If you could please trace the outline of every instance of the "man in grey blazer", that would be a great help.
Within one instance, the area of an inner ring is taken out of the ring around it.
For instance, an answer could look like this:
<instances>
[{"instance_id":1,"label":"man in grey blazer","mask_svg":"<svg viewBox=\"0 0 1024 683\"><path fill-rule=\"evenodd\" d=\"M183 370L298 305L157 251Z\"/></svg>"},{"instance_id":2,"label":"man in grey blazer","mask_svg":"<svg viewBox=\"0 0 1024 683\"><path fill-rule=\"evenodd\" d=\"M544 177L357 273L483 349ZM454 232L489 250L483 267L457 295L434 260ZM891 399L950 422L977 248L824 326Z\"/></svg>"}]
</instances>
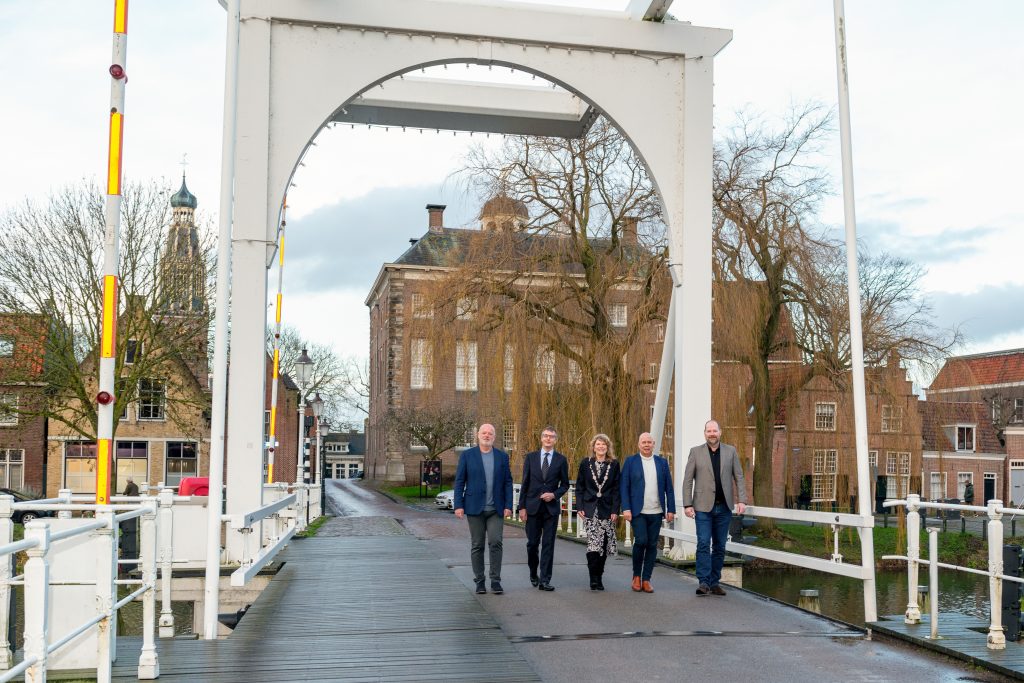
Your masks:
<instances>
[{"instance_id":1,"label":"man in grey blazer","mask_svg":"<svg viewBox=\"0 0 1024 683\"><path fill-rule=\"evenodd\" d=\"M686 465L682 489L685 514L695 521L698 540L696 552L696 572L699 582L696 594L702 596L727 594L719 585L734 502L733 486L734 482L739 501L735 505L737 514L744 514L746 502L746 488L741 465L735 447L720 442L721 428L716 420L709 420L705 425L705 443L691 448Z\"/></svg>"}]
</instances>

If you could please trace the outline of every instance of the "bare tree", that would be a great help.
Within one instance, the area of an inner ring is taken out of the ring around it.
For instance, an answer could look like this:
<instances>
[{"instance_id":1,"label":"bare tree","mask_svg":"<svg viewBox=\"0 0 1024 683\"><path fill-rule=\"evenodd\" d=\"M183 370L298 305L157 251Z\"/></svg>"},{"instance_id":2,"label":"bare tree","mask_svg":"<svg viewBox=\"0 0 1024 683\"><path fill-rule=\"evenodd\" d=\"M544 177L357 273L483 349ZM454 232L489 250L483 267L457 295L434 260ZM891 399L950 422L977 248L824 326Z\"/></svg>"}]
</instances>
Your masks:
<instances>
[{"instance_id":1,"label":"bare tree","mask_svg":"<svg viewBox=\"0 0 1024 683\"><path fill-rule=\"evenodd\" d=\"M387 427L390 437L401 444L421 448L423 460L438 460L444 452L466 443L468 434L475 426L473 416L465 410L456 406L445 406L434 404L425 406L394 409L387 417Z\"/></svg>"},{"instance_id":2,"label":"bare tree","mask_svg":"<svg viewBox=\"0 0 1024 683\"><path fill-rule=\"evenodd\" d=\"M344 422L360 422L368 412L369 386L368 366L365 359L339 356L333 345L316 343L305 340L296 328L284 326L281 333L280 356L280 373L294 376L295 363L304 348L313 362L311 377L307 389L310 394L319 392L325 402L324 413L335 425ZM273 332L268 330L267 343L268 353L273 349Z\"/></svg>"},{"instance_id":3,"label":"bare tree","mask_svg":"<svg viewBox=\"0 0 1024 683\"><path fill-rule=\"evenodd\" d=\"M95 438L97 414L95 403L97 352L101 328L103 256L105 229L103 195L93 183L83 183L61 189L44 202L27 200L0 215L0 229L6 247L0 251L0 311L39 316L46 321L45 360L41 381L48 385L47 401L40 411L87 438ZM197 408L206 409L209 398L204 388L207 374L205 347L208 335L214 259L210 258L212 240L209 231L199 225L195 247L199 276L196 310L187 314L164 305L168 294L160 275L170 221L169 186L154 182L143 184L125 184L121 209L119 309L115 377L115 416L139 399L140 385L147 392L159 386L165 396L168 418L183 428L194 429L194 420L187 419Z\"/></svg>"}]
</instances>

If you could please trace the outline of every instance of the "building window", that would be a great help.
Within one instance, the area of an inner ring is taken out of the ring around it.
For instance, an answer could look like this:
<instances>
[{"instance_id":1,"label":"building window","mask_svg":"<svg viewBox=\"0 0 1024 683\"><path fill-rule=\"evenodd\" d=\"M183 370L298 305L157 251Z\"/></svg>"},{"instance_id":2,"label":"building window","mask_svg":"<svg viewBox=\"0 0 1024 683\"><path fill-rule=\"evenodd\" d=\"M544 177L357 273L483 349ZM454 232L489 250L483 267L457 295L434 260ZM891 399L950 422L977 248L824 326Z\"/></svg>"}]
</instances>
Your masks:
<instances>
[{"instance_id":1,"label":"building window","mask_svg":"<svg viewBox=\"0 0 1024 683\"><path fill-rule=\"evenodd\" d=\"M998 397L993 397L991 401L991 416L992 422L998 425L1001 421L1002 417L1002 400Z\"/></svg>"},{"instance_id":2,"label":"building window","mask_svg":"<svg viewBox=\"0 0 1024 683\"><path fill-rule=\"evenodd\" d=\"M477 391L477 342L458 341L456 345L456 391Z\"/></svg>"},{"instance_id":3,"label":"building window","mask_svg":"<svg viewBox=\"0 0 1024 683\"><path fill-rule=\"evenodd\" d=\"M410 348L411 354L411 369L410 388L415 389L432 389L432 349L427 339L412 339Z\"/></svg>"},{"instance_id":4,"label":"building window","mask_svg":"<svg viewBox=\"0 0 1024 683\"><path fill-rule=\"evenodd\" d=\"M535 364L535 372L534 383L545 385L549 388L553 387L555 363L554 351L545 347L541 347L537 352Z\"/></svg>"},{"instance_id":5,"label":"building window","mask_svg":"<svg viewBox=\"0 0 1024 683\"><path fill-rule=\"evenodd\" d=\"M411 297L412 317L420 319L429 319L434 317L433 309L428 303L425 297L421 294L417 293L413 293Z\"/></svg>"},{"instance_id":6,"label":"building window","mask_svg":"<svg viewBox=\"0 0 1024 683\"><path fill-rule=\"evenodd\" d=\"M837 450L815 450L813 459L812 482L812 502L831 501L836 500L837 454Z\"/></svg>"},{"instance_id":7,"label":"building window","mask_svg":"<svg viewBox=\"0 0 1024 683\"><path fill-rule=\"evenodd\" d=\"M115 470L116 474L115 491L120 492L124 491L129 476L136 483L148 482L148 441L117 441L115 451Z\"/></svg>"},{"instance_id":8,"label":"building window","mask_svg":"<svg viewBox=\"0 0 1024 683\"><path fill-rule=\"evenodd\" d=\"M945 472L930 472L930 500L935 501L940 501L946 499L946 482L947 480Z\"/></svg>"},{"instance_id":9,"label":"building window","mask_svg":"<svg viewBox=\"0 0 1024 683\"><path fill-rule=\"evenodd\" d=\"M625 327L627 324L627 305L620 303L618 304L612 304L609 309L609 316L610 324L615 327Z\"/></svg>"},{"instance_id":10,"label":"building window","mask_svg":"<svg viewBox=\"0 0 1024 683\"><path fill-rule=\"evenodd\" d=\"M96 442L82 441L67 441L65 445L65 475L64 488L70 489L74 493L96 493Z\"/></svg>"},{"instance_id":11,"label":"building window","mask_svg":"<svg viewBox=\"0 0 1024 683\"><path fill-rule=\"evenodd\" d=\"M659 378L660 363L651 362L653 363L649 363L648 370L648 379L655 380Z\"/></svg>"},{"instance_id":12,"label":"building window","mask_svg":"<svg viewBox=\"0 0 1024 683\"><path fill-rule=\"evenodd\" d=\"M511 452L515 450L516 446L516 425L514 421L509 420L504 422L503 427L503 442L505 450Z\"/></svg>"},{"instance_id":13,"label":"building window","mask_svg":"<svg viewBox=\"0 0 1024 683\"><path fill-rule=\"evenodd\" d=\"M128 339L125 346L124 365L131 365L137 362L141 358L143 343L135 339Z\"/></svg>"},{"instance_id":14,"label":"building window","mask_svg":"<svg viewBox=\"0 0 1024 683\"><path fill-rule=\"evenodd\" d=\"M23 488L24 484L24 449L6 449L0 448L0 485L6 488L19 490Z\"/></svg>"},{"instance_id":15,"label":"building window","mask_svg":"<svg viewBox=\"0 0 1024 683\"><path fill-rule=\"evenodd\" d=\"M662 342L665 340L666 325L663 321L656 324L656 335L657 341Z\"/></svg>"},{"instance_id":16,"label":"building window","mask_svg":"<svg viewBox=\"0 0 1024 683\"><path fill-rule=\"evenodd\" d=\"M836 403L831 403L819 402L815 404L815 430L820 431L835 431L836 427Z\"/></svg>"},{"instance_id":17,"label":"building window","mask_svg":"<svg viewBox=\"0 0 1024 683\"><path fill-rule=\"evenodd\" d=\"M1024 398L1016 398L1014 401L1013 422L1017 423L1024 422Z\"/></svg>"},{"instance_id":18,"label":"building window","mask_svg":"<svg viewBox=\"0 0 1024 683\"><path fill-rule=\"evenodd\" d=\"M14 338L10 336L0 336L0 357L13 357L14 353Z\"/></svg>"},{"instance_id":19,"label":"building window","mask_svg":"<svg viewBox=\"0 0 1024 683\"><path fill-rule=\"evenodd\" d=\"M178 486L183 478L198 476L198 456L197 445L193 442L168 442L166 447L165 482L166 486Z\"/></svg>"},{"instance_id":20,"label":"building window","mask_svg":"<svg viewBox=\"0 0 1024 683\"><path fill-rule=\"evenodd\" d=\"M964 497L965 488L968 482L973 483L973 472L957 472L957 493L956 495L957 499L963 501Z\"/></svg>"},{"instance_id":21,"label":"building window","mask_svg":"<svg viewBox=\"0 0 1024 683\"><path fill-rule=\"evenodd\" d=\"M505 344L504 349L504 390L507 392L512 392L514 387L515 363L514 352L514 347L510 344Z\"/></svg>"},{"instance_id":22,"label":"building window","mask_svg":"<svg viewBox=\"0 0 1024 683\"><path fill-rule=\"evenodd\" d=\"M903 431L903 406L883 405L881 419L881 432L886 433L899 433Z\"/></svg>"},{"instance_id":23,"label":"building window","mask_svg":"<svg viewBox=\"0 0 1024 683\"><path fill-rule=\"evenodd\" d=\"M18 405L19 407L18 395L13 393L0 393L0 427L10 427L18 425Z\"/></svg>"},{"instance_id":24,"label":"building window","mask_svg":"<svg viewBox=\"0 0 1024 683\"><path fill-rule=\"evenodd\" d=\"M872 450L868 452L868 461L869 467L877 467L877 459L878 451Z\"/></svg>"},{"instance_id":25,"label":"building window","mask_svg":"<svg viewBox=\"0 0 1024 683\"><path fill-rule=\"evenodd\" d=\"M458 300L456 306L456 317L460 320L471 320L473 319L477 309L477 300L472 297L463 297Z\"/></svg>"},{"instance_id":26,"label":"building window","mask_svg":"<svg viewBox=\"0 0 1024 683\"><path fill-rule=\"evenodd\" d=\"M463 447L470 448L476 445L476 437L477 431L475 427L471 426L466 429L464 436L464 440Z\"/></svg>"},{"instance_id":27,"label":"building window","mask_svg":"<svg viewBox=\"0 0 1024 683\"><path fill-rule=\"evenodd\" d=\"M568 365L568 383L578 385L582 383L582 373L579 363L575 360L569 358ZM578 356L582 356L583 348L579 345L572 345L570 348L572 352Z\"/></svg>"},{"instance_id":28,"label":"building window","mask_svg":"<svg viewBox=\"0 0 1024 683\"><path fill-rule=\"evenodd\" d=\"M139 381L138 414L138 419L160 421L164 420L166 416L166 385L164 381L155 379L143 379Z\"/></svg>"},{"instance_id":29,"label":"building window","mask_svg":"<svg viewBox=\"0 0 1024 683\"><path fill-rule=\"evenodd\" d=\"M972 425L956 425L956 450L959 452L975 452L975 427Z\"/></svg>"},{"instance_id":30,"label":"building window","mask_svg":"<svg viewBox=\"0 0 1024 683\"><path fill-rule=\"evenodd\" d=\"M901 499L906 497L909 485L910 463L910 452L887 452L886 469L886 499Z\"/></svg>"}]
</instances>

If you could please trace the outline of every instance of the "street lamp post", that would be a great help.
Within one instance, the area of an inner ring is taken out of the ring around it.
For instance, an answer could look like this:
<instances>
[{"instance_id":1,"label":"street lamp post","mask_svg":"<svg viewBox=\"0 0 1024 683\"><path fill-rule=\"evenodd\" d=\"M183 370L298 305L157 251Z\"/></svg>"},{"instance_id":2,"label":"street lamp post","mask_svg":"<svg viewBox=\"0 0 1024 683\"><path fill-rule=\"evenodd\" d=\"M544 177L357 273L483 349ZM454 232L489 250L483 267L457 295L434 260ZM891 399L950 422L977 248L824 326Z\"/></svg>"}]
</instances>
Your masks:
<instances>
[{"instance_id":1,"label":"street lamp post","mask_svg":"<svg viewBox=\"0 0 1024 683\"><path fill-rule=\"evenodd\" d=\"M298 414L298 430L296 458L297 463L296 470L296 484L303 483L303 455L305 435L305 405L306 387L312 375L313 362L307 353L307 349L303 348L300 356L295 364L295 378L299 387Z\"/></svg>"},{"instance_id":2,"label":"street lamp post","mask_svg":"<svg viewBox=\"0 0 1024 683\"><path fill-rule=\"evenodd\" d=\"M310 402L314 418L316 422L316 456L319 464L322 460L321 455L322 446L320 430L320 418L323 410L324 402L318 392ZM314 483L315 479L309 475L307 483ZM308 525L309 507L307 503L307 523ZM323 505L323 499L321 494L321 509ZM322 479L322 470L319 473Z\"/></svg>"},{"instance_id":3,"label":"street lamp post","mask_svg":"<svg viewBox=\"0 0 1024 683\"><path fill-rule=\"evenodd\" d=\"M320 419L318 429L318 463L321 491L321 514L325 515L327 510L326 501L326 479L325 475L326 471L326 458L322 451L323 441L329 433L330 429L330 422L326 419Z\"/></svg>"}]
</instances>

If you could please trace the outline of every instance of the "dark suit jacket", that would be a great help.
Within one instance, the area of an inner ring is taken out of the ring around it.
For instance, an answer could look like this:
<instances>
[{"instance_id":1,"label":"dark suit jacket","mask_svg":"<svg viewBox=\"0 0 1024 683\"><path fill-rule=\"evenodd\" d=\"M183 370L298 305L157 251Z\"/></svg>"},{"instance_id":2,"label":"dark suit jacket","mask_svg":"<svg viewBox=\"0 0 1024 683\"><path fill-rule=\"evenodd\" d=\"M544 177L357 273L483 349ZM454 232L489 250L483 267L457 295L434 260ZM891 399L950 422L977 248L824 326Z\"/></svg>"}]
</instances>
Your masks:
<instances>
[{"instance_id":1,"label":"dark suit jacket","mask_svg":"<svg viewBox=\"0 0 1024 683\"><path fill-rule=\"evenodd\" d=\"M713 509L715 498L715 478L707 443L691 448L684 473L684 478L682 490L684 507L693 507L696 511L709 512ZM746 488L741 465L736 449L729 444L720 444L719 453L721 482L727 505L731 510L734 506L733 484L735 481L739 502L746 504Z\"/></svg>"},{"instance_id":2,"label":"dark suit jacket","mask_svg":"<svg viewBox=\"0 0 1024 683\"><path fill-rule=\"evenodd\" d=\"M623 511L629 511L634 515L640 514L643 507L645 485L645 480L641 455L637 453L628 457L624 464L621 475L621 503ZM654 455L656 470L659 501L664 513L670 513L675 514L675 499L669 466L666 459L658 455Z\"/></svg>"},{"instance_id":3,"label":"dark suit jacket","mask_svg":"<svg viewBox=\"0 0 1024 683\"><path fill-rule=\"evenodd\" d=\"M481 514L486 501L486 480L481 453L479 447L473 447L461 452L458 464L454 486L454 509L464 509L466 514L475 515ZM494 456L493 495L495 510L502 514L505 509L512 509L512 478L508 455L499 449L491 448Z\"/></svg>"},{"instance_id":4,"label":"dark suit jacket","mask_svg":"<svg viewBox=\"0 0 1024 683\"><path fill-rule=\"evenodd\" d=\"M537 514L543 503L551 515L557 517L560 513L560 498L569 490L570 484L568 476L568 462L563 454L553 451L546 478L541 475L541 451L538 450L527 454L524 459L522 482L517 512L525 508L528 515ZM553 500L545 503L540 500L540 495L549 491L555 495Z\"/></svg>"},{"instance_id":5,"label":"dark suit jacket","mask_svg":"<svg viewBox=\"0 0 1024 683\"><path fill-rule=\"evenodd\" d=\"M620 468L618 462L613 459L608 459L610 468L601 490L602 496L597 498L597 484L590 466L592 458L581 460L575 484L578 508L582 510L587 518L595 517L595 512L598 519L609 519L611 514L619 514L621 495L620 486Z\"/></svg>"}]
</instances>

